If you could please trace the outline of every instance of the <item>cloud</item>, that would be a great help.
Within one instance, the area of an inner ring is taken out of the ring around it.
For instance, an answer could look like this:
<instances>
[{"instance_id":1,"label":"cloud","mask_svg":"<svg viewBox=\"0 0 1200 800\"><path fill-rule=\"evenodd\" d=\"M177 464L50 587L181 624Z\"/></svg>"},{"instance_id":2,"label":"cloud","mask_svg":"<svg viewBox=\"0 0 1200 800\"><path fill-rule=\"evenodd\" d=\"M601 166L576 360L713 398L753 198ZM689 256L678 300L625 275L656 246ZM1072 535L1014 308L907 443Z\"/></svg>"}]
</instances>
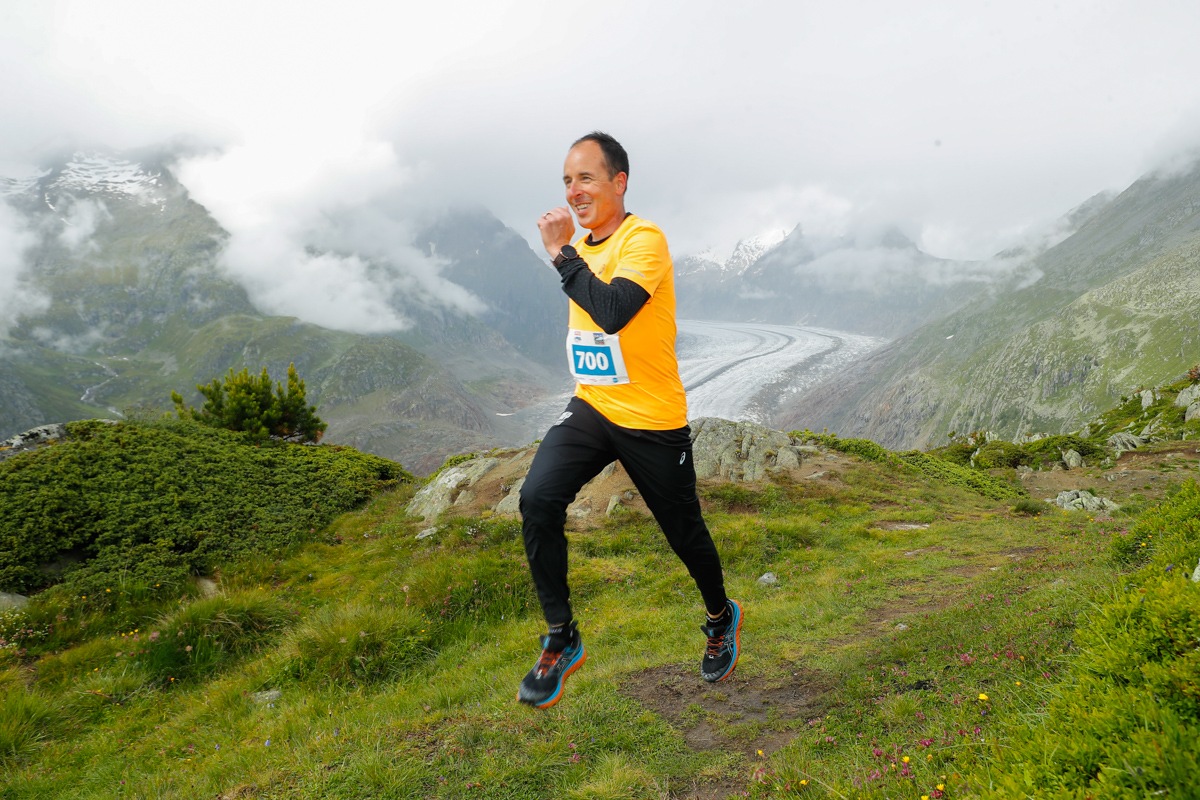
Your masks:
<instances>
[{"instance_id":1,"label":"cloud","mask_svg":"<svg viewBox=\"0 0 1200 800\"><path fill-rule=\"evenodd\" d=\"M37 242L37 235L27 227L24 221L7 203L0 201L0 337L5 337L20 318L43 312L49 308L49 299L28 284L25 252Z\"/></svg>"},{"instance_id":2,"label":"cloud","mask_svg":"<svg viewBox=\"0 0 1200 800\"><path fill-rule=\"evenodd\" d=\"M101 200L90 198L72 199L64 210L60 205L62 227L56 238L76 256L93 252L98 248L93 237L101 223L111 220L112 216L107 207Z\"/></svg>"},{"instance_id":3,"label":"cloud","mask_svg":"<svg viewBox=\"0 0 1200 800\"><path fill-rule=\"evenodd\" d=\"M168 3L44 1L0 10L0 106L13 112L0 129L0 160L31 162L47 151L76 146L142 147L180 138L218 145L227 158L286 149L309 180L292 188L323 193L344 168L343 201L364 181L364 214L388 194L373 183L379 177L397 178L409 208L464 201L486 207L537 246L536 218L562 200L558 171L568 143L591 128L607 129L628 146L632 160L630 209L662 224L677 256L709 248L728 253L739 239L773 228L836 229L853 210L919 232L924 249L944 258L982 260L1099 189L1125 187L1155 162L1200 143L1200 128L1186 123L1200 96L1200 49L1195 46L1200 21L1190 3L1150 0L1141 4L1022 0L984 6L931 0L899 13L884 0L838 4L747 1L736 10L714 0L644 4L615 0L603 8L538 0L383 6L366 0ZM298 204L310 226L263 251L276 263L301 263L314 231L337 239L322 221L340 208L329 195ZM426 292L455 307L471 306L471 298L436 280L437 263L408 263L413 282L380 283L376 288ZM255 226L237 223L230 214L253 210L231 178L207 177L196 193L225 198L221 222L253 243ZM332 270L369 289L381 266L355 247L323 256L363 258ZM383 326L403 321L361 298L338 302ZM278 287L278 266L257 295L285 306L302 302ZM291 186L287 162L262 177ZM322 281L331 264L306 265L311 280ZM1160 138L1163 158L1146 146ZM383 163L382 176L361 167Z\"/></svg>"},{"instance_id":4,"label":"cloud","mask_svg":"<svg viewBox=\"0 0 1200 800\"><path fill-rule=\"evenodd\" d=\"M267 313L294 316L326 327L362 333L379 333L405 329L413 323L398 309L415 305L478 313L484 305L464 289L440 277L441 263L411 246L411 205L401 201L410 172L398 162L391 144L349 134L316 148L311 138L258 138L215 152L181 159L173 169L192 197L206 207L231 236L221 257L224 268L247 288L253 302Z\"/></svg>"}]
</instances>

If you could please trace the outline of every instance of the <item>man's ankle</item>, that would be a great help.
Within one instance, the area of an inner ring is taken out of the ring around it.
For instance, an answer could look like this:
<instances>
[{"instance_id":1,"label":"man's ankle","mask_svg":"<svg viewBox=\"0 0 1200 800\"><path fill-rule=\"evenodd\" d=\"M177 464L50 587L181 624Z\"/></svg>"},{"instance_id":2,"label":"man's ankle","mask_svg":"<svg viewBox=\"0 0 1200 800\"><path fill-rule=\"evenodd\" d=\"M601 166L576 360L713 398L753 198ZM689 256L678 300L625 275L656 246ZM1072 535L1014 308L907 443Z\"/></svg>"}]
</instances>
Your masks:
<instances>
[{"instance_id":1,"label":"man's ankle","mask_svg":"<svg viewBox=\"0 0 1200 800\"><path fill-rule=\"evenodd\" d=\"M572 619L566 622L548 625L547 643L546 648L552 651L559 651L573 644L577 635L577 629Z\"/></svg>"}]
</instances>

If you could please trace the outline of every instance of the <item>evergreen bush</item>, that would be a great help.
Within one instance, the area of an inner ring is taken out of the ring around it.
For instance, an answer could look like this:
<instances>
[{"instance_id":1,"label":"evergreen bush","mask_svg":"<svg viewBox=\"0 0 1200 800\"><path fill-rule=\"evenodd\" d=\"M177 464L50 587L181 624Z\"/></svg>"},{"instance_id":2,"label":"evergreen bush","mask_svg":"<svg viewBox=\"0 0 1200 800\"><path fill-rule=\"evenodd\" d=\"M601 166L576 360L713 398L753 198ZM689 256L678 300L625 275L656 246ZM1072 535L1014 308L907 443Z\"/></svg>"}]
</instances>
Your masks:
<instances>
[{"instance_id":1,"label":"evergreen bush","mask_svg":"<svg viewBox=\"0 0 1200 800\"><path fill-rule=\"evenodd\" d=\"M184 592L188 575L209 574L222 563L253 553L275 552L316 535L336 515L359 505L375 492L413 478L396 463L348 448L286 444L255 446L240 435L183 422L158 424L86 421L67 424L68 440L0 462L0 579L0 591L28 593L56 585L73 603L97 610L138 604Z\"/></svg>"},{"instance_id":2,"label":"evergreen bush","mask_svg":"<svg viewBox=\"0 0 1200 800\"><path fill-rule=\"evenodd\" d=\"M207 399L200 410L187 406L181 395L173 391L171 398L180 419L191 419L208 426L243 432L256 439L277 438L287 441L318 442L328 425L316 416L316 407L307 405L304 382L298 376L294 364L290 364L287 373L287 387L273 383L265 367L256 379L245 369L236 374L230 369L224 380L214 379L208 384L195 387Z\"/></svg>"}]
</instances>

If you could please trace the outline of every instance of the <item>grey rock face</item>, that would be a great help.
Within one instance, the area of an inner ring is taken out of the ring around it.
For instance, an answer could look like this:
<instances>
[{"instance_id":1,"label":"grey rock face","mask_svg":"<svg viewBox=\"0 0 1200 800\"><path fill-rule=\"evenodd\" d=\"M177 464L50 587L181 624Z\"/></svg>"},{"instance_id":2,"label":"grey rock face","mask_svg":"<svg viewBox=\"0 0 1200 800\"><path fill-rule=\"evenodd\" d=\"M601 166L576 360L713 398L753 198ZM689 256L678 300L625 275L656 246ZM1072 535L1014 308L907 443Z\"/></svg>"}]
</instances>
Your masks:
<instances>
[{"instance_id":1,"label":"grey rock face","mask_svg":"<svg viewBox=\"0 0 1200 800\"><path fill-rule=\"evenodd\" d=\"M460 489L471 485L499 463L498 459L487 457L478 457L472 460L462 463L445 470L434 480L418 491L405 509L410 515L423 517L427 521L431 521L452 505L457 498Z\"/></svg>"},{"instance_id":2,"label":"grey rock face","mask_svg":"<svg viewBox=\"0 0 1200 800\"><path fill-rule=\"evenodd\" d=\"M1178 407L1187 408L1200 401L1200 384L1197 384L1180 391L1173 404Z\"/></svg>"},{"instance_id":3,"label":"grey rock face","mask_svg":"<svg viewBox=\"0 0 1200 800\"><path fill-rule=\"evenodd\" d=\"M49 424L47 425L39 426L0 442L0 462L17 454L43 446L65 438L67 434L64 424Z\"/></svg>"},{"instance_id":4,"label":"grey rock face","mask_svg":"<svg viewBox=\"0 0 1200 800\"><path fill-rule=\"evenodd\" d=\"M751 422L737 422L716 418L701 418L691 422L694 463L698 479L721 478L732 481L754 481L764 478L772 471L799 468L804 454L800 446L788 435Z\"/></svg>"},{"instance_id":5,"label":"grey rock face","mask_svg":"<svg viewBox=\"0 0 1200 800\"><path fill-rule=\"evenodd\" d=\"M1200 399L1187 406L1185 413L1185 422L1190 422L1200 417Z\"/></svg>"},{"instance_id":6,"label":"grey rock face","mask_svg":"<svg viewBox=\"0 0 1200 800\"><path fill-rule=\"evenodd\" d=\"M1107 498L1095 496L1085 490L1070 490L1059 493L1055 501L1056 506L1069 510L1082 510L1092 512L1106 512L1118 510L1119 506Z\"/></svg>"},{"instance_id":7,"label":"grey rock face","mask_svg":"<svg viewBox=\"0 0 1200 800\"><path fill-rule=\"evenodd\" d=\"M1067 469L1080 469L1083 465L1083 459L1080 453L1073 449L1069 449L1062 453L1062 459Z\"/></svg>"},{"instance_id":8,"label":"grey rock face","mask_svg":"<svg viewBox=\"0 0 1200 800\"><path fill-rule=\"evenodd\" d=\"M1125 432L1119 432L1112 435L1106 440L1106 444L1114 449L1118 456L1123 452L1135 450L1146 444L1146 440L1132 434Z\"/></svg>"},{"instance_id":9,"label":"grey rock face","mask_svg":"<svg viewBox=\"0 0 1200 800\"><path fill-rule=\"evenodd\" d=\"M526 477L523 476L513 483L508 493L495 507L495 513L500 514L517 515L519 512L520 491Z\"/></svg>"},{"instance_id":10,"label":"grey rock face","mask_svg":"<svg viewBox=\"0 0 1200 800\"><path fill-rule=\"evenodd\" d=\"M1157 393L1152 389L1146 389L1139 393L1141 399L1143 411L1148 408L1158 399Z\"/></svg>"}]
</instances>

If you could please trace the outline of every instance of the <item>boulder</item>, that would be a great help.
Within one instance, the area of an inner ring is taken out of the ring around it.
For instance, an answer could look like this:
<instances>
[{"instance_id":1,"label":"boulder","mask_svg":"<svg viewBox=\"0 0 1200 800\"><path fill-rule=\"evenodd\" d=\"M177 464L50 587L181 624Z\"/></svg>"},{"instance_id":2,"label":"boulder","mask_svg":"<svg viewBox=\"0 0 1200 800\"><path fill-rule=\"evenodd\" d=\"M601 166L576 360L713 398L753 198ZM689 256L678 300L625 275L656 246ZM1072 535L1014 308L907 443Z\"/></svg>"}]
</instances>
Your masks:
<instances>
[{"instance_id":1,"label":"boulder","mask_svg":"<svg viewBox=\"0 0 1200 800\"><path fill-rule=\"evenodd\" d=\"M473 484L499 463L498 459L487 457L477 457L471 460L443 470L437 477L417 492L406 508L408 514L422 517L427 521L431 521L453 504L462 489Z\"/></svg>"},{"instance_id":2,"label":"boulder","mask_svg":"<svg viewBox=\"0 0 1200 800\"><path fill-rule=\"evenodd\" d=\"M1073 449L1068 449L1062 453L1062 459L1064 464L1067 469L1078 469L1083 467L1083 459L1080 453Z\"/></svg>"},{"instance_id":3,"label":"boulder","mask_svg":"<svg viewBox=\"0 0 1200 800\"><path fill-rule=\"evenodd\" d=\"M0 592L0 611L10 610L14 609L18 610L24 608L29 602L28 598L20 594Z\"/></svg>"},{"instance_id":4,"label":"boulder","mask_svg":"<svg viewBox=\"0 0 1200 800\"><path fill-rule=\"evenodd\" d=\"M750 422L737 422L716 418L706 417L691 421L694 465L699 479L719 478L731 481L755 481L765 478L770 472L799 468L805 453L800 444L787 434Z\"/></svg>"},{"instance_id":5,"label":"boulder","mask_svg":"<svg viewBox=\"0 0 1200 800\"><path fill-rule=\"evenodd\" d=\"M1187 406L1185 413L1185 422L1190 422L1196 419L1200 419L1200 400L1199 400Z\"/></svg>"},{"instance_id":6,"label":"boulder","mask_svg":"<svg viewBox=\"0 0 1200 800\"><path fill-rule=\"evenodd\" d=\"M1200 384L1195 384L1180 391L1173 404L1178 407L1187 408L1200 401Z\"/></svg>"},{"instance_id":7,"label":"boulder","mask_svg":"<svg viewBox=\"0 0 1200 800\"><path fill-rule=\"evenodd\" d=\"M1056 506L1069 510L1082 510L1092 512L1111 512L1119 509L1118 505L1107 498L1095 496L1085 490L1071 490L1060 492L1055 501Z\"/></svg>"},{"instance_id":8,"label":"boulder","mask_svg":"<svg viewBox=\"0 0 1200 800\"><path fill-rule=\"evenodd\" d=\"M1127 432L1119 432L1112 435L1106 440L1106 444L1113 449L1118 456L1123 452L1135 450L1146 444L1146 440Z\"/></svg>"},{"instance_id":9,"label":"boulder","mask_svg":"<svg viewBox=\"0 0 1200 800\"><path fill-rule=\"evenodd\" d=\"M1146 389L1139 393L1143 410L1148 409L1151 405L1159 399L1156 391L1152 389Z\"/></svg>"},{"instance_id":10,"label":"boulder","mask_svg":"<svg viewBox=\"0 0 1200 800\"><path fill-rule=\"evenodd\" d=\"M496 514L503 514L514 515L519 514L519 509L520 491L526 477L523 476L514 482L507 494L496 506L494 510Z\"/></svg>"}]
</instances>

